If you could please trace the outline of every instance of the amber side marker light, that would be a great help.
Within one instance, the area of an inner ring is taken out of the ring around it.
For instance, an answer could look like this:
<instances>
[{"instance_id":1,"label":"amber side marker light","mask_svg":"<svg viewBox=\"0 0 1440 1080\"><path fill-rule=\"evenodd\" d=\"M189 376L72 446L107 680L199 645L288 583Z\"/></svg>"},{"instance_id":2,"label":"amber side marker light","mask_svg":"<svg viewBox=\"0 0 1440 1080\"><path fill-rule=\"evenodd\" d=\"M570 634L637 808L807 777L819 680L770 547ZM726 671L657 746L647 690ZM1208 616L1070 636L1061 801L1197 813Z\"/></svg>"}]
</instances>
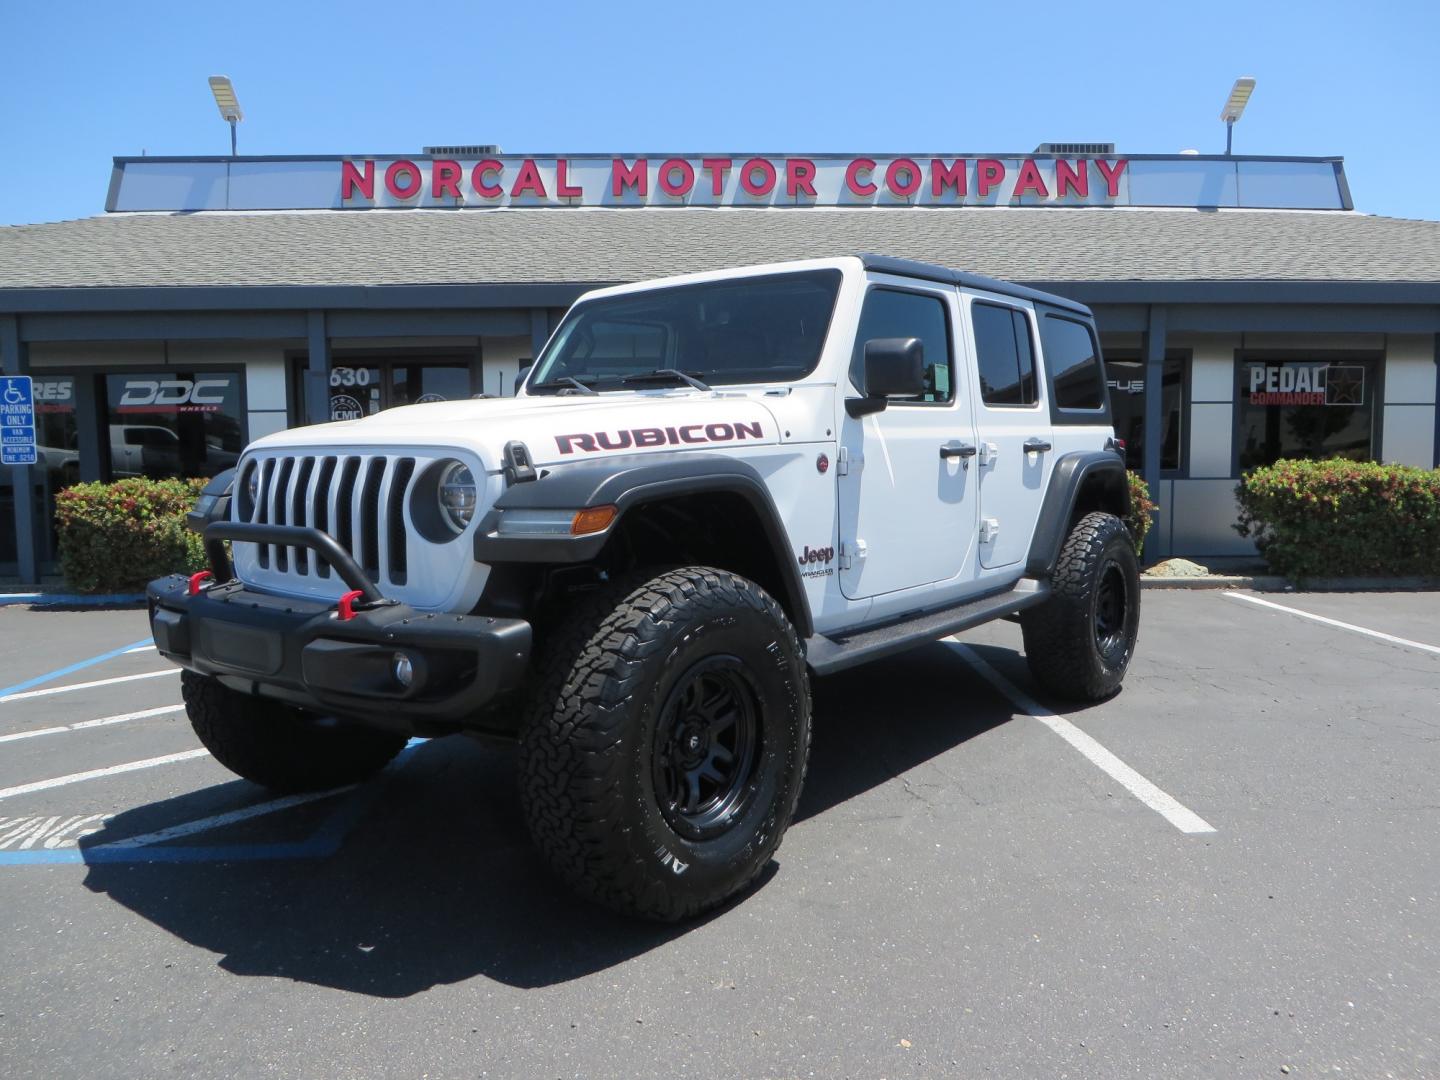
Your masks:
<instances>
[{"instance_id":1,"label":"amber side marker light","mask_svg":"<svg viewBox=\"0 0 1440 1080\"><path fill-rule=\"evenodd\" d=\"M571 534L577 536L600 532L609 527L618 514L618 508L612 504L580 510L576 513L571 526Z\"/></svg>"}]
</instances>

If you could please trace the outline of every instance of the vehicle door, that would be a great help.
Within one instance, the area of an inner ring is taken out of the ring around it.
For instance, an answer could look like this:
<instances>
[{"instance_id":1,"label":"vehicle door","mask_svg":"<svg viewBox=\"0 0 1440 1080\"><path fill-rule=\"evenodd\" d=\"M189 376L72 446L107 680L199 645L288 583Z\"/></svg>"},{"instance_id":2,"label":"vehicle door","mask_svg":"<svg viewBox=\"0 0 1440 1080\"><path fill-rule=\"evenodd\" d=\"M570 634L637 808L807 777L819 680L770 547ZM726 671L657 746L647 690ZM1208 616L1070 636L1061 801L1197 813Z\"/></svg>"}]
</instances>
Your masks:
<instances>
[{"instance_id":1,"label":"vehicle door","mask_svg":"<svg viewBox=\"0 0 1440 1080\"><path fill-rule=\"evenodd\" d=\"M841 540L839 578L843 594L855 600L961 579L973 545L977 506L972 460L962 454L974 451L974 426L968 393L958 392L958 293L953 287L878 276L870 280L862 305L851 363L849 396L863 395L865 342L883 338L918 338L923 345L926 380L925 392L910 398L890 398L885 409L857 418L842 414L838 484Z\"/></svg>"},{"instance_id":2,"label":"vehicle door","mask_svg":"<svg viewBox=\"0 0 1440 1080\"><path fill-rule=\"evenodd\" d=\"M977 479L979 488L979 576L1011 576L1027 555L1055 457L1049 412L1045 400L1044 376L1036 344L1038 337L1033 306L1017 299L962 290L961 299L975 353L973 389L978 429Z\"/></svg>"}]
</instances>

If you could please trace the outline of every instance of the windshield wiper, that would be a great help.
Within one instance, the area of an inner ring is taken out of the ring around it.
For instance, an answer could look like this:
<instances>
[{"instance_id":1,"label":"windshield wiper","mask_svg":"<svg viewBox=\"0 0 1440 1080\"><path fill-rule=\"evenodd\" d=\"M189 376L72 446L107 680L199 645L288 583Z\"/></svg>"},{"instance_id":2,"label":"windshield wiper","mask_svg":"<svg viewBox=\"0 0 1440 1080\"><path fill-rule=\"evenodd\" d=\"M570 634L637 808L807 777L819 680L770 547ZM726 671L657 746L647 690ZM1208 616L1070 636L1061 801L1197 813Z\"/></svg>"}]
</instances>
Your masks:
<instances>
[{"instance_id":1,"label":"windshield wiper","mask_svg":"<svg viewBox=\"0 0 1440 1080\"><path fill-rule=\"evenodd\" d=\"M557 376L551 379L536 384L529 389L535 390L558 389L562 384L567 387L572 388L586 395L597 395L598 391L575 377L567 376Z\"/></svg>"},{"instance_id":2,"label":"windshield wiper","mask_svg":"<svg viewBox=\"0 0 1440 1080\"><path fill-rule=\"evenodd\" d=\"M711 387L699 379L677 369L669 368L660 368L652 371L635 373L622 377L621 383L674 380L683 382L693 388L702 391L710 391Z\"/></svg>"}]
</instances>

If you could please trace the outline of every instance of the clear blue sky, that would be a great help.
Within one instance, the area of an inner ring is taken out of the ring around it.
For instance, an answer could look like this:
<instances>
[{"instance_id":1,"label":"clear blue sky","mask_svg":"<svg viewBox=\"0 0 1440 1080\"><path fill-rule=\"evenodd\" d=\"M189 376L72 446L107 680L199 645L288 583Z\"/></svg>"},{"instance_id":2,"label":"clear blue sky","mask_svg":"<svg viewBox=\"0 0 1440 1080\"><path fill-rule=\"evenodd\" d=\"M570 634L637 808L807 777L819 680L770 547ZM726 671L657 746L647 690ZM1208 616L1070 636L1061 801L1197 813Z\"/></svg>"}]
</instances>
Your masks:
<instances>
[{"instance_id":1,"label":"clear blue sky","mask_svg":"<svg viewBox=\"0 0 1440 1080\"><path fill-rule=\"evenodd\" d=\"M0 0L0 224L48 221L101 213L113 155L228 153L228 134L208 93L207 75L230 74L247 116L239 131L241 154L417 152L425 144L492 142L509 151L1028 151L1041 141L1112 140L1121 152L1224 151L1218 112L1234 76L1255 75L1259 87L1236 133L1236 152L1344 156L1357 209L1407 217L1440 218L1440 2L1288 3L896 3L527 4L319 2L175 3Z\"/></svg>"}]
</instances>

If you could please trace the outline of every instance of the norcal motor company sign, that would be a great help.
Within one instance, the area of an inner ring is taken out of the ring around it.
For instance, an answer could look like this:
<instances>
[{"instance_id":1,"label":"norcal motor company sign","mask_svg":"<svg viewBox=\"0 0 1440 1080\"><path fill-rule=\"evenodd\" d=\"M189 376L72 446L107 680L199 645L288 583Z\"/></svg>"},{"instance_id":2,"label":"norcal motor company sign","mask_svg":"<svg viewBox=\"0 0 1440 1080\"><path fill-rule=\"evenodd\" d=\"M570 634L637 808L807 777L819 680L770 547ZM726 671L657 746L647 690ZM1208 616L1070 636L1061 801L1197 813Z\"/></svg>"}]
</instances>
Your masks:
<instances>
[{"instance_id":1,"label":"norcal motor company sign","mask_svg":"<svg viewBox=\"0 0 1440 1080\"><path fill-rule=\"evenodd\" d=\"M1128 162L1126 158L871 156L619 156L526 157L499 155L480 159L414 158L343 158L334 164L340 205L346 208L388 207L659 206L1112 205L1123 201Z\"/></svg>"},{"instance_id":2,"label":"norcal motor company sign","mask_svg":"<svg viewBox=\"0 0 1440 1080\"><path fill-rule=\"evenodd\" d=\"M105 208L109 212L289 210L440 209L638 207L1052 207L1133 206L1350 209L1339 159L1254 158L1189 155L917 154L501 154L483 155L481 148L457 148L448 154L168 158L164 157L116 158Z\"/></svg>"}]
</instances>

